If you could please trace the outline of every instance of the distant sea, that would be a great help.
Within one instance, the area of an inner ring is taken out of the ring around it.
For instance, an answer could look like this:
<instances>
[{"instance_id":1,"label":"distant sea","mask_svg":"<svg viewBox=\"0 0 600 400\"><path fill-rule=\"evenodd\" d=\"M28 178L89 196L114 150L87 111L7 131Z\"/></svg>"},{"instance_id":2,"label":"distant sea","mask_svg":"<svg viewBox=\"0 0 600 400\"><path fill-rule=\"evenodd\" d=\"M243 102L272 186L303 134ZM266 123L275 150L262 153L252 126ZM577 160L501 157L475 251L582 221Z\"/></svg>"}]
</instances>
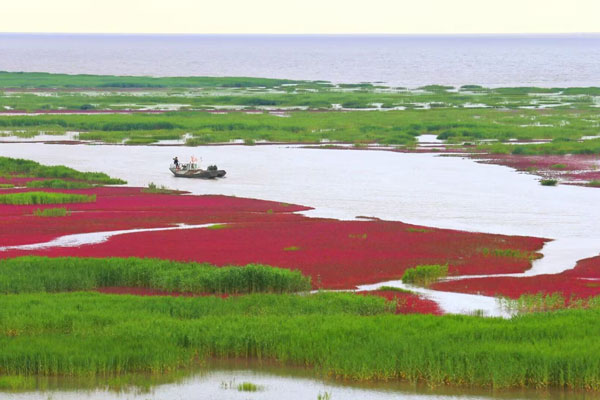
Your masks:
<instances>
[{"instance_id":1,"label":"distant sea","mask_svg":"<svg viewBox=\"0 0 600 400\"><path fill-rule=\"evenodd\" d=\"M258 35L129 35L0 34L0 71L38 71L60 73L70 73L169 76L242 76L284 78L354 83L359 82L382 82L388 85L412 88L427 84L461 85L476 84L490 87L507 86L540 86L545 87L600 86L600 35L553 35L415 36L353 36L286 35L280 36Z\"/></svg>"}]
</instances>

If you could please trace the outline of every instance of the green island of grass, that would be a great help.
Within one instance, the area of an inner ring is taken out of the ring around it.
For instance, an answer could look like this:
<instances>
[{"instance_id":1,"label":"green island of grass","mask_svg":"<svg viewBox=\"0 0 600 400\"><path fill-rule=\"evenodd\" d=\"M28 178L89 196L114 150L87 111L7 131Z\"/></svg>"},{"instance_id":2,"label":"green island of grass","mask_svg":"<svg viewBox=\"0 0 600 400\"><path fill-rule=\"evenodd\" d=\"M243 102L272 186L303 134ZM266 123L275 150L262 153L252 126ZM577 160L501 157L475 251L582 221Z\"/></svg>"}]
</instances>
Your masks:
<instances>
[{"instance_id":1,"label":"green island of grass","mask_svg":"<svg viewBox=\"0 0 600 400\"><path fill-rule=\"evenodd\" d=\"M0 204L15 205L31 205L54 204L79 203L96 202L96 195L87 195L67 193L47 192L22 192L18 193L0 194Z\"/></svg>"}]
</instances>

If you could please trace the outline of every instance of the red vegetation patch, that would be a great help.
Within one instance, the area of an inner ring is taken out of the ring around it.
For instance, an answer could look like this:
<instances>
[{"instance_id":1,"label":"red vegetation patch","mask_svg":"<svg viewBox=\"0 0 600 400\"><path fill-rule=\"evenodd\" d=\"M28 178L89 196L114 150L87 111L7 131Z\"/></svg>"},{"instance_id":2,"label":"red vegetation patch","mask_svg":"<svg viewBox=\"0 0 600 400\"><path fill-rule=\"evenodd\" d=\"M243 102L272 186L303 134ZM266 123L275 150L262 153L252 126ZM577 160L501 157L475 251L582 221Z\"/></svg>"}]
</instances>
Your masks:
<instances>
[{"instance_id":1,"label":"red vegetation patch","mask_svg":"<svg viewBox=\"0 0 600 400\"><path fill-rule=\"evenodd\" d=\"M579 261L574 269L563 272L561 275L572 277L593 278L600 279L600 256L584 259Z\"/></svg>"},{"instance_id":2,"label":"red vegetation patch","mask_svg":"<svg viewBox=\"0 0 600 400\"><path fill-rule=\"evenodd\" d=\"M267 201L220 196L191 196L142 193L140 188L116 187L102 187L98 188L74 190L54 189L42 189L47 192L55 191L68 193L93 194L97 195L97 201L92 203L81 203L54 205L22 205L16 206L0 205L0 246L7 246L44 242L70 234L145 228L167 227L178 223L195 224L230 222L255 220L282 213L293 217L292 212L311 209L306 207ZM49 219L33 216L33 210L62 207L72 212L69 216ZM2 193L29 191L34 189L10 189Z\"/></svg>"},{"instance_id":3,"label":"red vegetation patch","mask_svg":"<svg viewBox=\"0 0 600 400\"><path fill-rule=\"evenodd\" d=\"M358 292L358 294L367 295L373 295L383 297L390 301L396 301L396 314L411 314L415 313L424 314L441 315L444 313L436 302L425 298L419 295L411 293L390 290L388 291L380 291Z\"/></svg>"},{"instance_id":4,"label":"red vegetation patch","mask_svg":"<svg viewBox=\"0 0 600 400\"><path fill-rule=\"evenodd\" d=\"M517 170L531 172L545 178L561 178L570 181L575 181L579 184L584 184L592 180L600 179L600 171L597 169L600 164L600 158L596 155L523 155L501 154L486 154L482 155L476 155L472 157L482 162L507 166Z\"/></svg>"},{"instance_id":5,"label":"red vegetation patch","mask_svg":"<svg viewBox=\"0 0 600 400\"><path fill-rule=\"evenodd\" d=\"M64 192L96 194L97 202L62 205L71 211L70 216L50 218L32 216L34 209L56 206L0 206L0 246L45 242L62 235L127 229L167 227L179 223L191 224L226 223L218 229L197 229L144 232L114 236L104 243L74 247L60 247L31 251L11 250L0 253L3 258L25 255L109 257L150 257L183 261L208 262L219 266L258 263L299 270L311 277L315 288L339 289L352 288L357 285L401 278L407 268L425 264L448 264L450 274L492 274L524 271L530 267L530 260L484 255L483 249L510 249L533 253L543 246L545 239L485 234L418 227L397 222L379 221L344 221L310 218L292 212L309 208L268 201L221 196L197 196L142 193L139 188L102 187L82 190L59 190Z\"/></svg>"},{"instance_id":6,"label":"red vegetation patch","mask_svg":"<svg viewBox=\"0 0 600 400\"><path fill-rule=\"evenodd\" d=\"M441 282L433 285L432 289L464 293L481 294L491 296L504 296L512 298L517 298L524 294L533 294L542 293L547 294L560 293L566 298L584 298L600 295L600 256L591 258L580 260L575 268L559 274L528 277L495 277L457 280Z\"/></svg>"}]
</instances>

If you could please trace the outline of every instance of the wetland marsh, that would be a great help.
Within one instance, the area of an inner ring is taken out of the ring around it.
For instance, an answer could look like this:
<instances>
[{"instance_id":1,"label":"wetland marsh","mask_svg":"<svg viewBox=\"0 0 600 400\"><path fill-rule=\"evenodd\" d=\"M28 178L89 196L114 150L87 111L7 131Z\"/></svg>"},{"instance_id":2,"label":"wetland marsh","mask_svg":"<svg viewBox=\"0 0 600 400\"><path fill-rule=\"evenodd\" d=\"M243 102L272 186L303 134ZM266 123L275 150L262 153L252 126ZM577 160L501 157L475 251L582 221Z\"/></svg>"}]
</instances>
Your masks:
<instances>
[{"instance_id":1,"label":"wetland marsh","mask_svg":"<svg viewBox=\"0 0 600 400\"><path fill-rule=\"evenodd\" d=\"M596 136L600 125L598 88L485 88L473 85L456 88L432 85L413 90L387 88L380 84L341 85L326 82L233 78L166 78L35 75L0 73L3 139L0 145L0 212L4 218L0 233L1 319L0 385L15 389L14 398L44 396L43 379L93 376L101 379L91 387L105 387L102 379L124 379L132 373L188 373L212 359L240 359L307 368L313 380L296 397L333 393L344 398L428 395L335 386L348 381L389 382L492 389L536 388L550 391L550 397L573 390L596 392L600 386L596 327L600 244L598 192L593 186L600 169ZM229 374L216 369L207 376L158 387L138 396L182 395L202 387L211 392L216 381L233 375L266 389L243 393L254 398L273 398L273 387L300 388L299 378L266 377L247 370ZM229 172L220 182L177 179L168 173L168 165L175 154L183 160L201 155L201 165L217 163ZM85 396L137 398L138 394L89 390ZM423 271L423 281L398 283L406 271ZM53 386L49 394L76 396L78 392L60 391L67 386ZM178 111L155 111L165 104L179 104ZM541 186L540 179L557 179L557 187ZM359 293L328 293L340 289ZM232 399L242 393L225 391Z\"/></svg>"}]
</instances>

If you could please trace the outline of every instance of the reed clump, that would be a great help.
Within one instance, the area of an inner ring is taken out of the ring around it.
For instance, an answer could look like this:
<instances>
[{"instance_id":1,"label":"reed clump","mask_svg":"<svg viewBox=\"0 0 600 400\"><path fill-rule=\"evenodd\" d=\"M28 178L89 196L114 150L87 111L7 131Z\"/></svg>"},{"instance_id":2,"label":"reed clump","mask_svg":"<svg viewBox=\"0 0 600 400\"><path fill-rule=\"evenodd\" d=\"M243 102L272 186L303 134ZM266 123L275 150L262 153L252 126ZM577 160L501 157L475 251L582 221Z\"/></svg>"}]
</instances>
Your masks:
<instances>
[{"instance_id":1,"label":"reed clump","mask_svg":"<svg viewBox=\"0 0 600 400\"><path fill-rule=\"evenodd\" d=\"M243 382L237 385L237 390L243 392L255 392L260 390L260 386L257 385L251 382Z\"/></svg>"},{"instance_id":2,"label":"reed clump","mask_svg":"<svg viewBox=\"0 0 600 400\"><path fill-rule=\"evenodd\" d=\"M104 287L130 287L154 289L172 292L233 294L240 293L270 292L274 293L310 291L310 278L302 275L299 271L252 264L242 267L216 267L210 264L186 263L152 259L128 258L79 258L73 257L53 258L28 256L16 258L0 260L0 293L58 292L84 290L92 290Z\"/></svg>"},{"instance_id":3,"label":"reed clump","mask_svg":"<svg viewBox=\"0 0 600 400\"><path fill-rule=\"evenodd\" d=\"M72 181L67 181L60 179L51 179L49 180L36 180L27 182L26 186L30 188L48 188L71 189L86 189L94 186L86 182Z\"/></svg>"},{"instance_id":4,"label":"reed clump","mask_svg":"<svg viewBox=\"0 0 600 400\"><path fill-rule=\"evenodd\" d=\"M558 180L554 179L543 179L539 181L542 186L555 186L558 184Z\"/></svg>"},{"instance_id":5,"label":"reed clump","mask_svg":"<svg viewBox=\"0 0 600 400\"><path fill-rule=\"evenodd\" d=\"M485 256L503 257L521 259L527 259L532 260L540 258L541 254L538 253L525 251L517 249L497 249L483 248L479 251Z\"/></svg>"},{"instance_id":6,"label":"reed clump","mask_svg":"<svg viewBox=\"0 0 600 400\"><path fill-rule=\"evenodd\" d=\"M0 194L0 204L15 205L31 205L54 204L77 203L81 203L96 202L96 195L88 195L67 193L47 192L21 192L19 193Z\"/></svg>"},{"instance_id":7,"label":"reed clump","mask_svg":"<svg viewBox=\"0 0 600 400\"><path fill-rule=\"evenodd\" d=\"M162 185L159 186L153 182L149 182L146 188L142 188L141 192L145 193L158 194L171 194L177 191L167 188L166 186Z\"/></svg>"},{"instance_id":8,"label":"reed clump","mask_svg":"<svg viewBox=\"0 0 600 400\"><path fill-rule=\"evenodd\" d=\"M413 268L410 268L405 271L402 277L403 283L413 284L423 286L428 286L441 278L446 277L448 273L448 265L420 265Z\"/></svg>"},{"instance_id":9,"label":"reed clump","mask_svg":"<svg viewBox=\"0 0 600 400\"><path fill-rule=\"evenodd\" d=\"M600 296L585 298L572 297L568 298L560 293L544 293L540 292L535 294L525 294L516 299L506 298L500 298L500 302L504 308L510 311L517 312L521 314L526 313L545 312L566 309L600 309Z\"/></svg>"}]
</instances>

